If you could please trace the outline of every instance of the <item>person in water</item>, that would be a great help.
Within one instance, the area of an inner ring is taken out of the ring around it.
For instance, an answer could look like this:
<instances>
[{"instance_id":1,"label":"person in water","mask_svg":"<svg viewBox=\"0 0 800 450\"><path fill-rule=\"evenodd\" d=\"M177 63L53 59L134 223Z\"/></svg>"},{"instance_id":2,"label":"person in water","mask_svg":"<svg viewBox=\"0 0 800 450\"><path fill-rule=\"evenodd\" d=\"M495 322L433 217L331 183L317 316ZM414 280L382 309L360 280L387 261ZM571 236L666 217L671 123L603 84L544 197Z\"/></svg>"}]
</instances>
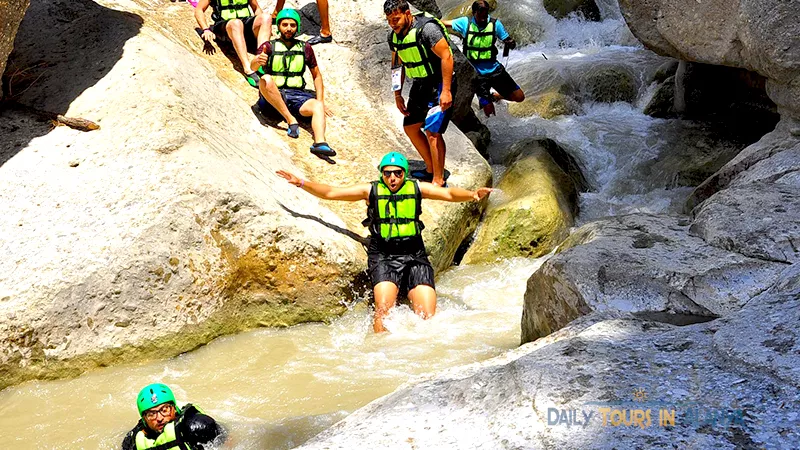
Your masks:
<instances>
[{"instance_id":1,"label":"person in water","mask_svg":"<svg viewBox=\"0 0 800 450\"><path fill-rule=\"evenodd\" d=\"M122 450L200 450L213 443L218 444L222 443L226 436L224 429L212 418L193 405L187 404L180 409L177 405L173 393L167 385L160 383L145 386L136 397L136 402L140 418L135 427L127 433L122 443Z\"/></svg>"},{"instance_id":2,"label":"person in water","mask_svg":"<svg viewBox=\"0 0 800 450\"><path fill-rule=\"evenodd\" d=\"M441 186L445 186L444 172L446 152L446 145L443 137L453 113L452 105L456 84L453 69L453 56L446 30L441 21L427 14L412 15L407 0L385 0L384 12L391 29L388 35L388 41L392 54L391 61L394 94L397 108L404 116L403 127L412 144L425 162L426 169L410 174L414 178ZM404 75L413 79L407 104L402 95Z\"/></svg>"},{"instance_id":3,"label":"person in water","mask_svg":"<svg viewBox=\"0 0 800 450\"><path fill-rule=\"evenodd\" d=\"M264 73L259 82L259 96L258 105L262 113L269 117L282 117L288 125L288 137L299 138L299 127L298 118L310 118L314 142L310 150L313 154L323 157L335 156L336 152L325 141L326 115L332 115L324 102L324 86L322 76L311 45L295 38L300 30L301 20L297 11L293 9L282 9L277 16L277 22L280 38L263 43L258 50L258 54L249 67L254 71L263 69ZM306 68L310 70L314 83L315 91L307 90L304 75Z\"/></svg>"},{"instance_id":4,"label":"person in water","mask_svg":"<svg viewBox=\"0 0 800 450\"><path fill-rule=\"evenodd\" d=\"M474 85L474 89L479 98L479 104L487 117L494 113L494 102L503 99L514 102L521 102L525 99L525 95L519 86L508 73L503 65L496 60L498 51L495 45L498 39L504 42L506 49L512 50L516 47L516 43L510 36L499 19L494 18L489 15L489 3L485 0L477 0L472 5L472 17L462 17L449 21L443 21L445 25L463 37L463 53L475 69L477 74ZM492 88L497 92L491 93Z\"/></svg>"},{"instance_id":5,"label":"person in water","mask_svg":"<svg viewBox=\"0 0 800 450\"><path fill-rule=\"evenodd\" d=\"M364 200L368 203L367 219L362 223L369 228L371 236L368 248L368 271L373 287L375 306L373 328L376 333L385 331L382 320L394 306L400 289L404 288L408 293L414 312L426 320L436 313L436 296L433 270L426 253L421 233L424 227L420 219L422 198L454 202L479 201L492 192L491 188L480 188L474 191L453 187L445 188L426 182L420 182L408 178L408 162L405 156L397 152L390 152L382 158L378 166L380 180L348 187L335 187L302 179L286 171L277 171L278 175L316 197L327 200L357 201Z\"/></svg>"}]
</instances>

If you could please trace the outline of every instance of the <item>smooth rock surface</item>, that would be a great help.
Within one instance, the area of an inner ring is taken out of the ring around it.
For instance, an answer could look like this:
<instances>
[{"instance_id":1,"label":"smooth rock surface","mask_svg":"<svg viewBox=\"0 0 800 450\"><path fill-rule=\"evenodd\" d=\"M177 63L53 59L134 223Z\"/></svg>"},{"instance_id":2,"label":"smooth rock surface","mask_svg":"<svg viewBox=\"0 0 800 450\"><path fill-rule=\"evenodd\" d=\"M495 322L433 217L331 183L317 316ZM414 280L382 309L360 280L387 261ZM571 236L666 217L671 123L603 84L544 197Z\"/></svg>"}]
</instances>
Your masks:
<instances>
[{"instance_id":1,"label":"smooth rock surface","mask_svg":"<svg viewBox=\"0 0 800 450\"><path fill-rule=\"evenodd\" d=\"M628 215L590 223L579 228L561 245L559 253L548 260L528 281L522 317L522 343L529 342L558 330L581 315L594 311L612 310L633 313L652 319L675 323L682 323L728 315L739 310L752 297L768 289L784 265L747 257L712 246L701 239L688 236L689 219L684 217Z\"/></svg>"},{"instance_id":2,"label":"smooth rock surface","mask_svg":"<svg viewBox=\"0 0 800 450\"><path fill-rule=\"evenodd\" d=\"M7 58L14 48L14 41L19 25L22 20L31 0L0 0L0 78L3 74L6 67ZM0 99L3 97L4 89L2 77L0 80Z\"/></svg>"}]
</instances>

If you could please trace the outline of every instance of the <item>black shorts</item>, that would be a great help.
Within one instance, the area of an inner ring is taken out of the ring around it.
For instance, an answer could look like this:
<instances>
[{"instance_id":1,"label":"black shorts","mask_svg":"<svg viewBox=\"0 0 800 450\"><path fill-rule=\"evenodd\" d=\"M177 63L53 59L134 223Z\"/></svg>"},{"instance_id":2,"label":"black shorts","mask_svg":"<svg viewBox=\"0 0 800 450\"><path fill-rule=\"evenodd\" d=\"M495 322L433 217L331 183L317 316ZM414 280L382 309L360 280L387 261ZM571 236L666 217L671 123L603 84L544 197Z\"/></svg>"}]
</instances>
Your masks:
<instances>
[{"instance_id":1,"label":"black shorts","mask_svg":"<svg viewBox=\"0 0 800 450\"><path fill-rule=\"evenodd\" d=\"M288 89L280 89L284 101L291 114L298 120L305 118L310 119L310 117L303 116L300 112L300 108L309 100L316 98L315 92L310 90L286 88ZM265 116L276 119L283 119L280 114L263 96L259 95L258 105L261 111Z\"/></svg>"},{"instance_id":2,"label":"black shorts","mask_svg":"<svg viewBox=\"0 0 800 450\"><path fill-rule=\"evenodd\" d=\"M422 80L414 80L411 87L406 108L409 113L409 116L404 117L403 124L405 126L424 123L429 110L439 104L439 97L441 93L442 82L433 82ZM443 134L446 130L448 126L453 113L454 107L452 106L444 112L442 120L440 120L435 128L429 129L426 131ZM451 90L452 98L455 99L457 82L454 74L451 83Z\"/></svg>"},{"instance_id":3,"label":"black shorts","mask_svg":"<svg viewBox=\"0 0 800 450\"><path fill-rule=\"evenodd\" d=\"M420 285L427 285L435 288L433 269L428 259L421 237L413 238L407 238L400 242L391 244L373 237L368 248L368 271L373 288L380 282L389 281L397 285L401 292L407 292Z\"/></svg>"},{"instance_id":4,"label":"black shorts","mask_svg":"<svg viewBox=\"0 0 800 450\"><path fill-rule=\"evenodd\" d=\"M506 99L510 97L512 93L520 88L519 86L507 72L502 64L497 71L487 75L476 74L474 81L474 89L478 97L490 99L490 89L494 88L502 97Z\"/></svg>"},{"instance_id":5,"label":"black shorts","mask_svg":"<svg viewBox=\"0 0 800 450\"><path fill-rule=\"evenodd\" d=\"M256 16L251 16L240 20L242 20L244 27L244 37L248 53L255 54L257 47L257 39L254 33L253 26ZM216 35L216 39L227 42L231 41L226 29L226 25L229 20L221 20L214 23L211 27L212 32Z\"/></svg>"}]
</instances>

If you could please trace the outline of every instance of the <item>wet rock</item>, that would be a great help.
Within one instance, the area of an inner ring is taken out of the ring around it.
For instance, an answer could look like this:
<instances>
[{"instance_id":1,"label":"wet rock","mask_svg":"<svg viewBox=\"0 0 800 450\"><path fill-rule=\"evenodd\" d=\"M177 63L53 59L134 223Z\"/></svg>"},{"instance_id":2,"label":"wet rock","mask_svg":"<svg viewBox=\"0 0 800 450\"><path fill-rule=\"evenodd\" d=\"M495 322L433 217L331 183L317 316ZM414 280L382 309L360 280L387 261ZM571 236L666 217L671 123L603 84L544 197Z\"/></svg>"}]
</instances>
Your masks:
<instances>
[{"instance_id":1,"label":"wet rock","mask_svg":"<svg viewBox=\"0 0 800 450\"><path fill-rule=\"evenodd\" d=\"M784 265L751 258L718 248L687 234L689 224L682 217L630 215L587 224L575 231L561 246L558 254L549 259L528 281L523 309L522 342L529 342L559 329L581 315L600 310L613 310L661 317L662 313L681 316L725 316L737 311L753 296L770 286Z\"/></svg>"},{"instance_id":2,"label":"wet rock","mask_svg":"<svg viewBox=\"0 0 800 450\"><path fill-rule=\"evenodd\" d=\"M508 104L508 110L511 115L521 118L537 115L546 119L551 119L561 115L566 115L579 114L583 111L580 105L570 94L561 91L564 89L555 89L543 93L527 97L523 102Z\"/></svg>"},{"instance_id":3,"label":"wet rock","mask_svg":"<svg viewBox=\"0 0 800 450\"><path fill-rule=\"evenodd\" d=\"M568 235L568 231L574 222L573 216L577 213L577 196L578 188L574 182L559 166L549 154L546 147L535 141L527 141L515 145L515 155L509 163L509 169L497 185L500 199L492 202L486 212L481 226L473 243L464 256L463 262L469 264L494 261L495 259L519 256L536 257L549 253Z\"/></svg>"},{"instance_id":4,"label":"wet rock","mask_svg":"<svg viewBox=\"0 0 800 450\"><path fill-rule=\"evenodd\" d=\"M608 66L604 67L597 67L581 74L577 82L580 94L588 100L598 102L614 102L619 101L632 102L635 98L637 90L636 83L633 76L626 68L619 66Z\"/></svg>"},{"instance_id":5,"label":"wet rock","mask_svg":"<svg viewBox=\"0 0 800 450\"><path fill-rule=\"evenodd\" d=\"M447 19L453 19L466 16L469 17L472 15L472 5L474 2L474 0L467 0L462 2L457 5L450 7L444 11L444 17ZM494 12L497 7L497 0L487 0L490 10L489 8L490 13Z\"/></svg>"},{"instance_id":6,"label":"wet rock","mask_svg":"<svg viewBox=\"0 0 800 450\"><path fill-rule=\"evenodd\" d=\"M644 114L659 118L665 118L673 116L675 113L674 105L675 85L675 76L670 76L659 85L655 93L650 101L643 110Z\"/></svg>"},{"instance_id":7,"label":"wet rock","mask_svg":"<svg viewBox=\"0 0 800 450\"><path fill-rule=\"evenodd\" d=\"M649 81L650 83L655 82L662 83L668 78L675 75L679 65L679 61L675 60L669 60L660 65Z\"/></svg>"},{"instance_id":8,"label":"wet rock","mask_svg":"<svg viewBox=\"0 0 800 450\"><path fill-rule=\"evenodd\" d=\"M544 0L543 5L549 14L558 19L564 18L571 14L575 13L588 20L593 21L597 21L601 20L600 11L594 0Z\"/></svg>"}]
</instances>

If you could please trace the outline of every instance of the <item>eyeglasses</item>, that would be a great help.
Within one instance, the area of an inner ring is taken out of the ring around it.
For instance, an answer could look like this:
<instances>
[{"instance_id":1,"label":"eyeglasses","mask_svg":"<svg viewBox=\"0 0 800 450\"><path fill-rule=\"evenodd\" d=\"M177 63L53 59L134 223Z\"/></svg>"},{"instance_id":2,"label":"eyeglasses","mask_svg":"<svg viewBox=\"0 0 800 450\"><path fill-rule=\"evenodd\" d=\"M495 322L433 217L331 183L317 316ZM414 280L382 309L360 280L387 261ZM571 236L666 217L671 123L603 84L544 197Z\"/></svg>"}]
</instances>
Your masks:
<instances>
[{"instance_id":1,"label":"eyeglasses","mask_svg":"<svg viewBox=\"0 0 800 450\"><path fill-rule=\"evenodd\" d=\"M150 420L155 420L158 415L165 417L172 413L173 408L174 408L172 404L167 403L163 405L157 409L152 409L145 411L143 415L145 419Z\"/></svg>"},{"instance_id":2,"label":"eyeglasses","mask_svg":"<svg viewBox=\"0 0 800 450\"><path fill-rule=\"evenodd\" d=\"M401 168L396 170L383 170L383 173L382 171L384 177L389 178L393 175L398 178L402 178L404 176L404 172Z\"/></svg>"}]
</instances>

